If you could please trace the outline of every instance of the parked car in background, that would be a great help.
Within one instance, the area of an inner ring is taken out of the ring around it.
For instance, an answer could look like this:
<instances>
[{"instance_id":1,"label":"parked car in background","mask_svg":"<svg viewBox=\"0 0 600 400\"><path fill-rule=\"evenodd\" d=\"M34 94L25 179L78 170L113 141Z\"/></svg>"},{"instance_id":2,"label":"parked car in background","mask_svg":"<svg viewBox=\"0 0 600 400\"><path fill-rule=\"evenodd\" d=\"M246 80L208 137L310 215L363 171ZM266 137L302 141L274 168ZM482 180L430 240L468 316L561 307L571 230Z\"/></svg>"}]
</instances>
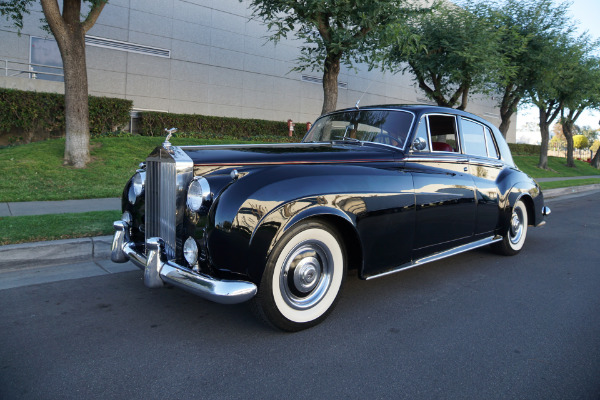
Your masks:
<instances>
[{"instance_id":1,"label":"parked car in background","mask_svg":"<svg viewBox=\"0 0 600 400\"><path fill-rule=\"evenodd\" d=\"M287 331L301 330L321 322L333 310L348 270L367 280L408 269L489 244L501 254L514 255L523 249L529 226L541 226L550 211L544 204L542 192L536 182L516 167L504 138L493 125L474 115L457 110L430 106L397 106L386 105L341 110L319 117L301 143L215 146L172 146L168 140L154 150L126 185L122 197L123 218L114 223L113 262L132 261L144 271L144 283L151 288L171 284L218 303L237 303L251 300L257 313L272 325Z\"/></svg>"}]
</instances>

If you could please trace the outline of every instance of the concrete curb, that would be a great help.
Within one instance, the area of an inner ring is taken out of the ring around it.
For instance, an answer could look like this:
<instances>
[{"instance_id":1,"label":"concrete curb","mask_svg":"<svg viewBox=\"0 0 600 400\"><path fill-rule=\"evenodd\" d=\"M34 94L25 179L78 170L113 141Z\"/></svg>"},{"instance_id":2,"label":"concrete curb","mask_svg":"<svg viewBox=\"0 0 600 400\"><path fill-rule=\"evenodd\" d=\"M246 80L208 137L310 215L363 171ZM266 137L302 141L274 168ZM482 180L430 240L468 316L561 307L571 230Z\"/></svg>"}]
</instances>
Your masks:
<instances>
[{"instance_id":1,"label":"concrete curb","mask_svg":"<svg viewBox=\"0 0 600 400\"><path fill-rule=\"evenodd\" d=\"M600 190L600 184L593 184L591 185L587 185L567 187L563 188L551 189L543 190L544 199L550 199L562 196L590 191L595 190Z\"/></svg>"},{"instance_id":2,"label":"concrete curb","mask_svg":"<svg viewBox=\"0 0 600 400\"><path fill-rule=\"evenodd\" d=\"M28 267L56 266L86 260L106 260L110 258L112 242L112 236L102 236L100 237L71 239L0 246L0 272ZM600 190L600 184L544 190L544 199L551 199L563 196L595 190Z\"/></svg>"},{"instance_id":3,"label":"concrete curb","mask_svg":"<svg viewBox=\"0 0 600 400\"><path fill-rule=\"evenodd\" d=\"M29 266L51 266L71 263L84 260L95 259L106 259L110 258L112 242L112 236L102 236L98 237L70 239L53 241L37 242L0 246L0 271L17 269Z\"/></svg>"}]
</instances>

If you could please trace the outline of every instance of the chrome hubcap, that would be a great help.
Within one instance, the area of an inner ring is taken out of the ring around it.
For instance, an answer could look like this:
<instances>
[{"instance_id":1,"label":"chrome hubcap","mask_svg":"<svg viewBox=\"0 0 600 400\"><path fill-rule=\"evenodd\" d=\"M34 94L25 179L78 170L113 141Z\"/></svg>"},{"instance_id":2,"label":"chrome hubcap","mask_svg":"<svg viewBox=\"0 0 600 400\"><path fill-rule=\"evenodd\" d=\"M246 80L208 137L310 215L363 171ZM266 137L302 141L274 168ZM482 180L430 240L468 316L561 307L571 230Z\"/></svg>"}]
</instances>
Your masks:
<instances>
[{"instance_id":1,"label":"chrome hubcap","mask_svg":"<svg viewBox=\"0 0 600 400\"><path fill-rule=\"evenodd\" d=\"M510 241L514 244L518 243L521 238L523 233L522 212L519 208L518 210L513 211L510 224L511 224L510 231Z\"/></svg>"},{"instance_id":2,"label":"chrome hubcap","mask_svg":"<svg viewBox=\"0 0 600 400\"><path fill-rule=\"evenodd\" d=\"M280 279L280 289L283 298L290 307L297 309L307 309L312 307L320 301L326 294L330 284L333 266L331 261L332 257L327 247L316 241L307 241L300 244L293 249L285 260L282 269L282 273Z\"/></svg>"},{"instance_id":3,"label":"chrome hubcap","mask_svg":"<svg viewBox=\"0 0 600 400\"><path fill-rule=\"evenodd\" d=\"M294 270L294 284L295 288L304 293L310 292L315 287L319 280L321 271L320 272L319 260L313 257L308 257L300 261L299 265Z\"/></svg>"}]
</instances>

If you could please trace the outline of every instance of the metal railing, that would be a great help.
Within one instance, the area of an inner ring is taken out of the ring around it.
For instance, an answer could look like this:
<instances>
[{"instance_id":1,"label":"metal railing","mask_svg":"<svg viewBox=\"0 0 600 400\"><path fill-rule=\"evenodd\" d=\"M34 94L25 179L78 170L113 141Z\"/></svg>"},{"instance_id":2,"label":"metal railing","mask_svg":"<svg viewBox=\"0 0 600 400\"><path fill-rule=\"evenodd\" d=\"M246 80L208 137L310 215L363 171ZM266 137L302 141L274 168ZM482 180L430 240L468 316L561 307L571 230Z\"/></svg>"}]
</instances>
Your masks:
<instances>
[{"instance_id":1,"label":"metal railing","mask_svg":"<svg viewBox=\"0 0 600 400\"><path fill-rule=\"evenodd\" d=\"M44 79L43 76L51 76L64 78L63 68L59 67L12 60L2 59L0 61L3 65L4 76L17 76L21 77L25 75L31 79ZM40 70L41 68L48 69L51 71ZM38 76L42 75L42 77ZM56 72L49 72L54 71Z\"/></svg>"}]
</instances>

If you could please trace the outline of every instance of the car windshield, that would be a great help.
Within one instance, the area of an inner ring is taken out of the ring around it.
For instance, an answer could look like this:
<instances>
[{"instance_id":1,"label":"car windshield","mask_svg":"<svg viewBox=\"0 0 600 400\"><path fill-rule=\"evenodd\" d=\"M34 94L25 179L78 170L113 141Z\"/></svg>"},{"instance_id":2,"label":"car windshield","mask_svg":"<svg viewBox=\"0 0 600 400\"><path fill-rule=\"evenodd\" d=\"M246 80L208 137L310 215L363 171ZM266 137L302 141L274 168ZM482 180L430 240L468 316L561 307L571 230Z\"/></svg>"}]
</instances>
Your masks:
<instances>
[{"instance_id":1,"label":"car windshield","mask_svg":"<svg viewBox=\"0 0 600 400\"><path fill-rule=\"evenodd\" d=\"M403 148L414 118L413 114L405 111L395 110L370 110L354 110L330 114L318 119L302 142L352 141L360 141L386 144Z\"/></svg>"}]
</instances>

